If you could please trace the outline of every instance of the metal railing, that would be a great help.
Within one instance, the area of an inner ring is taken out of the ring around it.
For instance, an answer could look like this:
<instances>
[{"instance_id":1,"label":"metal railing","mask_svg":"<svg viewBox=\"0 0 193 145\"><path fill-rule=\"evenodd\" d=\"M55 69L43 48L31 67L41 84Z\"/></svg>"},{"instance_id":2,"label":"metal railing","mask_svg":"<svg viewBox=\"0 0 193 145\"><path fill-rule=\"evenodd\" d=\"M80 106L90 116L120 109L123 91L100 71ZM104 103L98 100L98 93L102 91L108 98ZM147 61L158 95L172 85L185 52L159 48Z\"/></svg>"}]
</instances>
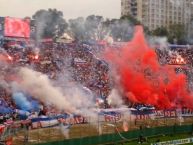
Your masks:
<instances>
[{"instance_id":1,"label":"metal railing","mask_svg":"<svg viewBox=\"0 0 193 145\"><path fill-rule=\"evenodd\" d=\"M193 123L193 117L185 117L181 119L177 118L165 118L155 119L143 118L142 120L138 119L132 120L134 119L130 118L125 122L127 122L125 127L124 121L116 121L116 119L113 121L106 121L108 122L98 120L95 122L91 122L88 118L88 123L78 124L64 125L58 124L57 126L46 128L33 129L28 125L30 124L22 125L16 128L16 125L8 125L3 132L0 137L0 138L3 143L8 139L11 137L13 140L13 144L15 145L30 144L36 144L49 142L65 140L72 139L81 139L87 137L94 136L98 136L112 134L124 134L126 130L127 131L145 130L157 127L165 127L177 125L179 126L188 125L192 125ZM126 136L122 136L122 140L124 137Z\"/></svg>"}]
</instances>

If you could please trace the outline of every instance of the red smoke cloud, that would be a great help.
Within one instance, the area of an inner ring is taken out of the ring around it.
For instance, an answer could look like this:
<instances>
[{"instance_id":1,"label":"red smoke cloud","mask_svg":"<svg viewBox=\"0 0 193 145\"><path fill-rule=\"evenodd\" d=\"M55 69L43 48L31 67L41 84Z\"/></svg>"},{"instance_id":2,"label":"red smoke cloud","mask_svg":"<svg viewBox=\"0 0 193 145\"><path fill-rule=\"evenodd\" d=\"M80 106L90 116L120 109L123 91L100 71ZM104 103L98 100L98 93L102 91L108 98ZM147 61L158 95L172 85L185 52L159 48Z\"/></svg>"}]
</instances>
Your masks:
<instances>
[{"instance_id":1,"label":"red smoke cloud","mask_svg":"<svg viewBox=\"0 0 193 145\"><path fill-rule=\"evenodd\" d=\"M135 33L133 38L127 45L120 49L114 50L116 49L110 49L105 53L105 57L112 65L120 79L116 79L117 83L123 90L124 96L128 97L132 101L138 103L150 104L155 106L161 109L169 109L174 107L178 108L183 107L193 108L193 98L187 90L186 76L183 74L176 74L174 70L171 66L161 66L158 61L157 56L154 50L150 48L145 40L143 32L143 28L140 26L135 27Z\"/></svg>"}]
</instances>

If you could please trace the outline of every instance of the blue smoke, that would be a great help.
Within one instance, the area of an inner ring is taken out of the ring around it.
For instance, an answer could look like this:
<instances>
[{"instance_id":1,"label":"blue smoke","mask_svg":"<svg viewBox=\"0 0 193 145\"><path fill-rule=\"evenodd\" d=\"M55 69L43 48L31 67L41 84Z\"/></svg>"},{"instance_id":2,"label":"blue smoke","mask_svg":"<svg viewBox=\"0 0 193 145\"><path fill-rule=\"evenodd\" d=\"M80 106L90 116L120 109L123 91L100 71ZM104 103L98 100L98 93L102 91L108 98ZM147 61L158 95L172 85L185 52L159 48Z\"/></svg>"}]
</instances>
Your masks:
<instances>
[{"instance_id":1,"label":"blue smoke","mask_svg":"<svg viewBox=\"0 0 193 145\"><path fill-rule=\"evenodd\" d=\"M31 106L31 111L39 111L40 108L38 107L40 106L38 101L33 99L32 97L28 97L29 102L30 100Z\"/></svg>"},{"instance_id":2,"label":"blue smoke","mask_svg":"<svg viewBox=\"0 0 193 145\"><path fill-rule=\"evenodd\" d=\"M30 111L28 112L34 111L38 111L39 107L39 105L38 101L31 99L33 98L27 97L22 93L20 92L16 92L18 93L13 93L12 98L13 96L14 101L18 108L19 109L26 111Z\"/></svg>"}]
</instances>

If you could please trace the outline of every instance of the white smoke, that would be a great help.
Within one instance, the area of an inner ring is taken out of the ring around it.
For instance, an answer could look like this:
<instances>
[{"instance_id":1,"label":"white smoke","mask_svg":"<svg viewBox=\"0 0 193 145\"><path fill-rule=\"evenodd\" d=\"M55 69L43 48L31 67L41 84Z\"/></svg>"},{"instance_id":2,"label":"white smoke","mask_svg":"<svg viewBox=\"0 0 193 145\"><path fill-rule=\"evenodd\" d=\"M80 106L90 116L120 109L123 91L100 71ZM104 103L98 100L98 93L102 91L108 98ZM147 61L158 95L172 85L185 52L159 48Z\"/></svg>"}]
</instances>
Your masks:
<instances>
[{"instance_id":1,"label":"white smoke","mask_svg":"<svg viewBox=\"0 0 193 145\"><path fill-rule=\"evenodd\" d=\"M59 126L62 133L65 137L67 139L69 139L69 134L70 128L67 124L67 126L64 126L61 122L60 126Z\"/></svg>"},{"instance_id":2,"label":"white smoke","mask_svg":"<svg viewBox=\"0 0 193 145\"><path fill-rule=\"evenodd\" d=\"M148 40L148 45L149 43L151 47L152 45L153 49L155 46L159 46L159 49L164 49L168 47L168 41L167 37L149 37Z\"/></svg>"},{"instance_id":3,"label":"white smoke","mask_svg":"<svg viewBox=\"0 0 193 145\"><path fill-rule=\"evenodd\" d=\"M47 76L39 72L26 68L21 68L19 71L19 75L22 79L22 81L19 85L21 89L32 94L36 99L41 100L41 101L46 103L53 104L56 108L72 113L80 114L80 115L92 117L95 119L97 115L93 108L94 108L95 102L92 95L87 93L86 92L85 90L78 86L74 84L67 86L69 87L62 88L55 86L51 80L49 80Z\"/></svg>"},{"instance_id":4,"label":"white smoke","mask_svg":"<svg viewBox=\"0 0 193 145\"><path fill-rule=\"evenodd\" d=\"M76 109L69 103L67 99L61 92L59 88L52 86L52 85L47 76L38 72L36 72L27 68L21 68L19 72L19 74L21 77L23 81L19 84L23 90L24 89L27 93L29 91L35 97L40 100L44 102L48 102L53 104L59 109L64 109L70 111L76 111Z\"/></svg>"},{"instance_id":5,"label":"white smoke","mask_svg":"<svg viewBox=\"0 0 193 145\"><path fill-rule=\"evenodd\" d=\"M108 99L107 99L109 104L112 106L117 108L121 110L123 124L123 128L124 130L128 130L128 122L134 119L132 118L131 117L131 113L127 107L127 106L124 105L124 102L121 96L119 91L116 89L112 89L112 90L109 96L108 95Z\"/></svg>"},{"instance_id":6,"label":"white smoke","mask_svg":"<svg viewBox=\"0 0 193 145\"><path fill-rule=\"evenodd\" d=\"M108 99L108 104L110 104L110 105L119 107L123 106L123 101L118 91L119 90L113 89L108 97L107 101Z\"/></svg>"}]
</instances>

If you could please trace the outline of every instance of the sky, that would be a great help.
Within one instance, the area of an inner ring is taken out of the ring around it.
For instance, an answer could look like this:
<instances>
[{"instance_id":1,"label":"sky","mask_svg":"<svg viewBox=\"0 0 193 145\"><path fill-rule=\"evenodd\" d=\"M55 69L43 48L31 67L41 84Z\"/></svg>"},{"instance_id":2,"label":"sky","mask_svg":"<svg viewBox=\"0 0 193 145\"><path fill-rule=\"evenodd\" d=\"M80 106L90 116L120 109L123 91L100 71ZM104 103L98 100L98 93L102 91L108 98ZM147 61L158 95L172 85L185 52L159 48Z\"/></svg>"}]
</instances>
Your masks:
<instances>
[{"instance_id":1,"label":"sky","mask_svg":"<svg viewBox=\"0 0 193 145\"><path fill-rule=\"evenodd\" d=\"M120 17L121 9L121 0L0 0L0 16L6 16L22 18L28 16L32 16L37 10L42 9L55 8L59 10L63 11L64 17L66 19L76 18L82 16L80 17L85 17L92 14L104 16L102 17L107 18L118 18Z\"/></svg>"}]
</instances>

